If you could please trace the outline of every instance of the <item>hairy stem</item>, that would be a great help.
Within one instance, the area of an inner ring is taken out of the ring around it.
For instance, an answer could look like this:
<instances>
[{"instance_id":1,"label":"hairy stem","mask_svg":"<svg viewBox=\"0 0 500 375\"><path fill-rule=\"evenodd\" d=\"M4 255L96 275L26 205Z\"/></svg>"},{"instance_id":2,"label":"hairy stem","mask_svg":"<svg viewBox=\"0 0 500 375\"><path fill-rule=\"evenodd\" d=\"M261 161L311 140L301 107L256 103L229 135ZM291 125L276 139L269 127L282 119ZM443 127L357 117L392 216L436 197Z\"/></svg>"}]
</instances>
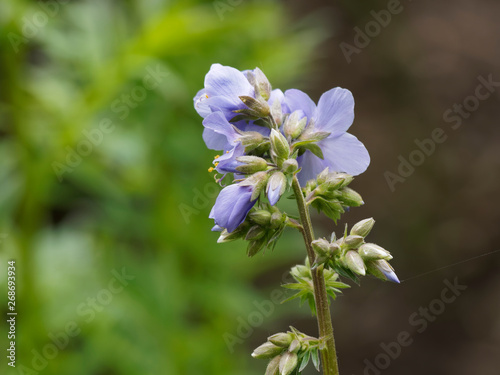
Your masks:
<instances>
[{"instance_id":1,"label":"hairy stem","mask_svg":"<svg viewBox=\"0 0 500 375\"><path fill-rule=\"evenodd\" d=\"M325 282L323 272L323 266L319 266L312 270L312 276L314 288L314 293L317 315L320 338L325 343L325 347L321 352L324 375L338 375L339 373L331 316L329 306L328 296L326 292ZM305 202L303 194L298 180L295 175L292 184L298 207L302 226L300 230L304 238L305 243L310 264L313 265L315 260L315 255L311 244L314 239L314 235L308 208Z\"/></svg>"}]
</instances>

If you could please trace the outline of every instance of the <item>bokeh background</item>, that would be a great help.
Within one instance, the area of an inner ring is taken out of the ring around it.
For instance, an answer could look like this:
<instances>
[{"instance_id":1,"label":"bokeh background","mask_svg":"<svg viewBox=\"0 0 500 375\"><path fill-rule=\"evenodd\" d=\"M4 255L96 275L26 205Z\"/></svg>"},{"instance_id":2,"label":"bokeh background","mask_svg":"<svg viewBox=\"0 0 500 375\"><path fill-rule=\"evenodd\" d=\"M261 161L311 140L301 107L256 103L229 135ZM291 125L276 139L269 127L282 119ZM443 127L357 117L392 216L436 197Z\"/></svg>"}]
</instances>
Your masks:
<instances>
[{"instance_id":1,"label":"bokeh background","mask_svg":"<svg viewBox=\"0 0 500 375\"><path fill-rule=\"evenodd\" d=\"M5 355L7 347L7 259L17 261L17 368L11 370L2 354L0 374L88 375L183 374L264 374L265 361L253 360L248 354L269 335L292 326L316 336L317 329L308 309L294 301L283 305L270 302L285 281L287 270L306 257L299 235L288 231L274 251L248 259L242 242L217 245L208 215L218 190L207 170L215 154L203 144L201 121L192 106L192 98L202 86L205 73L215 61L242 69L261 67L275 87L303 89L316 101L323 92L337 85L351 89L356 100L356 120L350 131L364 142L373 158L369 170L354 181L353 187L363 195L366 204L346 214L337 226L321 216L313 217L318 236L371 216L378 221L370 239L392 251L400 286L365 278L348 290L332 306L341 374L498 374L500 351L499 197L500 177L499 86L479 89L483 99L474 99L481 77L500 83L500 4L496 1L322 1L187 0L61 1L3 0L0 4L0 270L1 304L0 347ZM399 163L417 149L415 141L430 138L437 127L442 129L447 138L395 184L387 183L387 172L398 174ZM403 330L410 333L413 341L382 370L365 369L383 352L381 344L393 342ZM468 287L442 310L438 302L447 279ZM435 309L421 333L409 320L429 305ZM467 103L459 123L446 118L447 111ZM354 41L360 30L371 34L367 39ZM387 9L397 9L388 20Z\"/></svg>"}]
</instances>

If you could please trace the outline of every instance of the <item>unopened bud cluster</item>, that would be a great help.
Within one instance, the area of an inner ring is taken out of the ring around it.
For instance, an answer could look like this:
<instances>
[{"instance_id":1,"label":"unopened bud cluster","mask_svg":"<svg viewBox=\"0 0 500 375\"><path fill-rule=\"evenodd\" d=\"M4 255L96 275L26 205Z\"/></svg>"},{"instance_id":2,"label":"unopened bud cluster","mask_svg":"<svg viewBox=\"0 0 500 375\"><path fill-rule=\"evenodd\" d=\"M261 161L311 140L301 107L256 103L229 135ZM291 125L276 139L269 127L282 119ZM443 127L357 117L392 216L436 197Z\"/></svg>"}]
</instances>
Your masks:
<instances>
[{"instance_id":1,"label":"unopened bud cluster","mask_svg":"<svg viewBox=\"0 0 500 375\"><path fill-rule=\"evenodd\" d=\"M256 348L251 357L263 359L270 359L265 375L287 375L302 371L307 365L311 358L313 363L318 370L319 368L319 354L320 340L302 333L293 327L290 327L291 331L275 334L269 337L267 342Z\"/></svg>"},{"instance_id":2,"label":"unopened bud cluster","mask_svg":"<svg viewBox=\"0 0 500 375\"><path fill-rule=\"evenodd\" d=\"M224 229L221 233L217 242L221 243L233 241L239 239L243 239L248 241L247 254L250 258L255 255L265 247L272 248L280 237L287 223L288 217L277 208L263 203L261 206L252 208L244 222L231 233Z\"/></svg>"},{"instance_id":3,"label":"unopened bud cluster","mask_svg":"<svg viewBox=\"0 0 500 375\"><path fill-rule=\"evenodd\" d=\"M336 271L341 275L357 281L357 276L363 276L370 274L378 278L395 282L400 282L388 262L392 257L388 251L377 245L372 243L365 243L365 238L370 232L375 222L372 217L361 221L354 225L349 234L345 233L343 237L337 239L334 232L330 241L323 238L312 241L312 247L316 254L316 265L324 264Z\"/></svg>"},{"instance_id":4,"label":"unopened bud cluster","mask_svg":"<svg viewBox=\"0 0 500 375\"><path fill-rule=\"evenodd\" d=\"M360 195L348 186L353 181L353 176L344 173L330 172L327 167L317 176L316 180L312 180L308 181L305 188L303 189L306 196L306 203L324 213L336 222L345 211L345 207L358 207L364 203Z\"/></svg>"}]
</instances>

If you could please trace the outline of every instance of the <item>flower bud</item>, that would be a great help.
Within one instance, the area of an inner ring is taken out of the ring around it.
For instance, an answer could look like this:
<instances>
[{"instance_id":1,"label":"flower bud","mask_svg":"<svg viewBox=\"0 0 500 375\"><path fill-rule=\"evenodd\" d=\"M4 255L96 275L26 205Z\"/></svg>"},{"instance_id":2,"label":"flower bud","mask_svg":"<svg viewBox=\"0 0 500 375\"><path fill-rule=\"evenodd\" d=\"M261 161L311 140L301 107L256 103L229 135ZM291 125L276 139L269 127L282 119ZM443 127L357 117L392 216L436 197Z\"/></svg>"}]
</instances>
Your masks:
<instances>
[{"instance_id":1,"label":"flower bud","mask_svg":"<svg viewBox=\"0 0 500 375\"><path fill-rule=\"evenodd\" d=\"M279 365L281 358L281 356L276 356L270 361L266 369L265 375L279 375Z\"/></svg>"},{"instance_id":2,"label":"flower bud","mask_svg":"<svg viewBox=\"0 0 500 375\"><path fill-rule=\"evenodd\" d=\"M271 214L269 211L263 210L257 210L249 213L249 218L255 223L260 225L265 226L269 224L271 219Z\"/></svg>"},{"instance_id":3,"label":"flower bud","mask_svg":"<svg viewBox=\"0 0 500 375\"><path fill-rule=\"evenodd\" d=\"M271 175L268 181L266 191L267 196L270 203L273 207L277 203L281 196L285 192L287 185L287 180L285 176L282 172L276 172Z\"/></svg>"},{"instance_id":4,"label":"flower bud","mask_svg":"<svg viewBox=\"0 0 500 375\"><path fill-rule=\"evenodd\" d=\"M243 109L234 111L237 113L242 113L248 115L252 117L260 118L267 117L270 113L270 108L266 100L258 100L252 97L248 96L238 96L241 100L249 109Z\"/></svg>"},{"instance_id":5,"label":"flower bud","mask_svg":"<svg viewBox=\"0 0 500 375\"><path fill-rule=\"evenodd\" d=\"M262 227L258 225L254 225L256 226L252 226L247 233L245 240L249 241L256 240L260 239L261 238L266 234L266 230Z\"/></svg>"},{"instance_id":6,"label":"flower bud","mask_svg":"<svg viewBox=\"0 0 500 375\"><path fill-rule=\"evenodd\" d=\"M334 242L329 244L329 252L330 252L332 256L339 254L341 249L340 245L336 242Z\"/></svg>"},{"instance_id":7,"label":"flower bud","mask_svg":"<svg viewBox=\"0 0 500 375\"><path fill-rule=\"evenodd\" d=\"M376 277L385 281L386 280L397 283L401 283L400 282L391 265L385 260L373 260L375 261L368 262L367 266L368 272Z\"/></svg>"},{"instance_id":8,"label":"flower bud","mask_svg":"<svg viewBox=\"0 0 500 375\"><path fill-rule=\"evenodd\" d=\"M377 245L372 243L367 243L358 248L358 252L362 258L366 260L370 260L383 259L388 260L393 259L391 255L388 251Z\"/></svg>"},{"instance_id":9,"label":"flower bud","mask_svg":"<svg viewBox=\"0 0 500 375\"><path fill-rule=\"evenodd\" d=\"M292 341L292 335L289 333L278 333L273 335L268 338L268 341L279 347L288 348L290 345Z\"/></svg>"},{"instance_id":10,"label":"flower bud","mask_svg":"<svg viewBox=\"0 0 500 375\"><path fill-rule=\"evenodd\" d=\"M266 242L266 238L264 237L250 242L249 243L247 249L247 253L248 257L251 257L255 255L262 250Z\"/></svg>"},{"instance_id":11,"label":"flower bud","mask_svg":"<svg viewBox=\"0 0 500 375\"><path fill-rule=\"evenodd\" d=\"M365 266L363 260L359 254L355 251L351 251L353 250L347 252L344 259L344 263L349 269L358 274L364 276L366 272L365 271Z\"/></svg>"},{"instance_id":12,"label":"flower bud","mask_svg":"<svg viewBox=\"0 0 500 375\"><path fill-rule=\"evenodd\" d=\"M344 239L344 243L348 246L349 249L356 249L364 242L364 238L362 236L354 235L349 235Z\"/></svg>"},{"instance_id":13,"label":"flower bud","mask_svg":"<svg viewBox=\"0 0 500 375\"><path fill-rule=\"evenodd\" d=\"M363 205L364 203L361 196L357 192L352 189L348 187L346 187L341 190L341 196L340 198L342 202L346 205L351 207L355 207Z\"/></svg>"},{"instance_id":14,"label":"flower bud","mask_svg":"<svg viewBox=\"0 0 500 375\"><path fill-rule=\"evenodd\" d=\"M274 212L271 216L271 218L270 225L272 229L274 229L278 227L285 221L286 217L286 215L285 215L280 212Z\"/></svg>"},{"instance_id":15,"label":"flower bud","mask_svg":"<svg viewBox=\"0 0 500 375\"><path fill-rule=\"evenodd\" d=\"M284 134L292 139L298 138L305 128L307 123L307 118L302 110L296 110L287 118L284 124Z\"/></svg>"},{"instance_id":16,"label":"flower bud","mask_svg":"<svg viewBox=\"0 0 500 375\"><path fill-rule=\"evenodd\" d=\"M265 141L264 137L261 133L254 131L246 131L248 132L243 132L241 138L240 136L238 140L243 144L241 145L245 146L245 151L248 152L253 150L257 148L262 145Z\"/></svg>"},{"instance_id":17,"label":"flower bud","mask_svg":"<svg viewBox=\"0 0 500 375\"><path fill-rule=\"evenodd\" d=\"M288 173L293 173L298 170L298 164L297 160L293 159L287 159L283 164L282 168L283 172Z\"/></svg>"},{"instance_id":18,"label":"flower bud","mask_svg":"<svg viewBox=\"0 0 500 375\"><path fill-rule=\"evenodd\" d=\"M257 67L254 71L255 82L254 83L256 91L261 97L267 101L270 97L272 88L270 83L265 74L258 68Z\"/></svg>"},{"instance_id":19,"label":"flower bud","mask_svg":"<svg viewBox=\"0 0 500 375\"><path fill-rule=\"evenodd\" d=\"M272 104L271 107L271 115L273 118L277 126L280 127L282 124L283 114L282 109L281 102L279 99L275 99Z\"/></svg>"},{"instance_id":20,"label":"flower bud","mask_svg":"<svg viewBox=\"0 0 500 375\"><path fill-rule=\"evenodd\" d=\"M326 239L321 238L311 242L314 251L318 256L327 257L328 257L330 253L329 248L330 244Z\"/></svg>"},{"instance_id":21,"label":"flower bud","mask_svg":"<svg viewBox=\"0 0 500 375\"><path fill-rule=\"evenodd\" d=\"M280 132L275 130L276 129L271 129L271 133L270 138L272 150L276 156L278 160L278 166L280 166L279 162L281 159L281 164L287 159L289 158L290 154L290 148L288 143L286 139Z\"/></svg>"},{"instance_id":22,"label":"flower bud","mask_svg":"<svg viewBox=\"0 0 500 375\"><path fill-rule=\"evenodd\" d=\"M269 176L266 172L260 171L262 172L257 172L253 174L240 183L241 186L251 186L253 187L253 191L250 200L256 200L259 196L262 190L266 185Z\"/></svg>"},{"instance_id":23,"label":"flower bud","mask_svg":"<svg viewBox=\"0 0 500 375\"><path fill-rule=\"evenodd\" d=\"M279 367L280 375L288 375L292 373L296 367L298 362L298 357L296 353L285 352L282 356L280 360Z\"/></svg>"},{"instance_id":24,"label":"flower bud","mask_svg":"<svg viewBox=\"0 0 500 375\"><path fill-rule=\"evenodd\" d=\"M300 350L301 346L300 341L296 339L294 340L293 340L288 349L289 352L292 353L296 353Z\"/></svg>"},{"instance_id":25,"label":"flower bud","mask_svg":"<svg viewBox=\"0 0 500 375\"><path fill-rule=\"evenodd\" d=\"M280 354L283 350L283 348L277 346L269 342L266 342L254 350L252 354L252 357L260 359L271 358L275 356Z\"/></svg>"},{"instance_id":26,"label":"flower bud","mask_svg":"<svg viewBox=\"0 0 500 375\"><path fill-rule=\"evenodd\" d=\"M255 156L240 156L235 159L242 164L234 168L239 172L246 174L250 174L261 171L265 171L267 168L267 163L265 159Z\"/></svg>"},{"instance_id":27,"label":"flower bud","mask_svg":"<svg viewBox=\"0 0 500 375\"><path fill-rule=\"evenodd\" d=\"M355 224L352 228L350 232L351 235L356 235L360 236L365 237L369 234L374 225L375 221L373 218L369 218L361 221Z\"/></svg>"}]
</instances>

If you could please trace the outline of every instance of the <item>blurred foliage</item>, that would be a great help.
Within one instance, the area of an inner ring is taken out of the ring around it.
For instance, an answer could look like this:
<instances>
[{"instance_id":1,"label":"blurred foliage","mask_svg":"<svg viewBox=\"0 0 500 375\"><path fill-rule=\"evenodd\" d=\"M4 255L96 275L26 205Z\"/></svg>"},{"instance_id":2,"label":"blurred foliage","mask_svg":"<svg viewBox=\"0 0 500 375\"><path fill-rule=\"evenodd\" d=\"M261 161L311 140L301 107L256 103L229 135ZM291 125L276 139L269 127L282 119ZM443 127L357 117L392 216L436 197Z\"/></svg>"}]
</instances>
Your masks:
<instances>
[{"instance_id":1,"label":"blurred foliage","mask_svg":"<svg viewBox=\"0 0 500 375\"><path fill-rule=\"evenodd\" d=\"M326 34L319 23L294 25L281 4L275 1L246 1L219 14L212 1L131 0L127 1L47 1L5 0L0 5L0 89L0 231L5 237L0 245L1 276L9 258L17 260L18 287L17 364L33 369L33 360L73 321L81 331L38 373L49 374L251 374L263 372L260 363L251 363L247 343L235 346L235 354L231 354L222 335L237 330L237 316L246 317L255 307L251 302L269 298L269 290L259 292L252 284L266 268L283 266L283 270L303 257L303 250L292 246L298 237L291 235L272 254L248 260L241 244L215 245L217 235L210 232L211 223L207 218L218 188L206 171L214 155L203 144L201 120L192 107L192 98L203 85L204 75L215 61L242 69L261 67L276 86L290 87L293 81L305 71L315 48ZM123 268L135 278L119 293L106 292L116 272L121 273ZM159 72L158 84L150 90L143 80L152 71ZM297 314L276 306L277 313L267 320L280 320L283 314ZM0 334L4 343L7 325L1 325ZM94 144L90 145L87 134L93 134ZM279 277L272 282L275 289L281 281ZM6 280L2 276L0 283L3 292Z\"/></svg>"}]
</instances>

